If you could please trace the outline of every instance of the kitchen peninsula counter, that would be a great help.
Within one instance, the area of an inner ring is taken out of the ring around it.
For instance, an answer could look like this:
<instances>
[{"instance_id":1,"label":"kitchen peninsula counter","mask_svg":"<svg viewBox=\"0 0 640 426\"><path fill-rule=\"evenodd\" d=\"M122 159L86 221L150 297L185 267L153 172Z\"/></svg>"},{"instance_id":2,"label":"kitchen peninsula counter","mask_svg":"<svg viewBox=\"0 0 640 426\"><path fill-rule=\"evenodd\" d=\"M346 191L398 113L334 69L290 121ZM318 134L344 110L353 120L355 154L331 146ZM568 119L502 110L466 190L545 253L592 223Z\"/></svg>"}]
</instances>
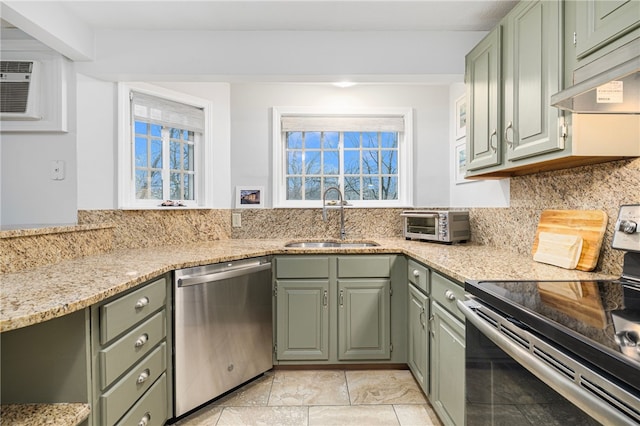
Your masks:
<instances>
[{"instance_id":1,"label":"kitchen peninsula counter","mask_svg":"<svg viewBox=\"0 0 640 426\"><path fill-rule=\"evenodd\" d=\"M495 280L586 280L619 278L609 275L569 270L536 262L529 256L515 253L507 248L503 249L474 244L458 244L450 245L406 240L402 238L375 238L379 246L362 248L286 248L285 244L291 240L251 240L233 239L187 245L115 250L105 254L88 256L18 272L1 274L0 315L0 333L39 323L81 310L172 270L265 255L321 253L342 254L362 254L391 253L404 254L460 282L470 279Z\"/></svg>"}]
</instances>

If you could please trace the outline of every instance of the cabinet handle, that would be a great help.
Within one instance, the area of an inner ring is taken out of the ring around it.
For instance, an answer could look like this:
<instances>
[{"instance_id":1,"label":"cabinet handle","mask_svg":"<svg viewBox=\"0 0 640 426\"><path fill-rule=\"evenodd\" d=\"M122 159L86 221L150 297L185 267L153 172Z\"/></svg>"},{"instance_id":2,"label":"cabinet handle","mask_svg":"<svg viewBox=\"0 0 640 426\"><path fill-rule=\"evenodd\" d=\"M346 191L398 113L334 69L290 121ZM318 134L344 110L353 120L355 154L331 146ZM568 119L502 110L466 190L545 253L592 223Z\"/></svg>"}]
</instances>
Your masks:
<instances>
[{"instance_id":1,"label":"cabinet handle","mask_svg":"<svg viewBox=\"0 0 640 426\"><path fill-rule=\"evenodd\" d=\"M147 426L149 422L151 419L151 414L148 412L146 412L143 417L142 417L138 423L138 426Z\"/></svg>"},{"instance_id":2,"label":"cabinet handle","mask_svg":"<svg viewBox=\"0 0 640 426\"><path fill-rule=\"evenodd\" d=\"M425 311L423 308L420 313L419 318L421 325L423 329L426 327L426 324L424 320L425 316Z\"/></svg>"},{"instance_id":3,"label":"cabinet handle","mask_svg":"<svg viewBox=\"0 0 640 426\"><path fill-rule=\"evenodd\" d=\"M149 377L150 375L150 371L149 369L145 369L138 377L136 381L137 384L141 384L145 382Z\"/></svg>"},{"instance_id":4,"label":"cabinet handle","mask_svg":"<svg viewBox=\"0 0 640 426\"><path fill-rule=\"evenodd\" d=\"M325 290L323 293L323 306L325 306L326 307L328 303L328 292Z\"/></svg>"},{"instance_id":5,"label":"cabinet handle","mask_svg":"<svg viewBox=\"0 0 640 426\"><path fill-rule=\"evenodd\" d=\"M504 131L504 138L508 146L512 149L513 149L513 141L508 139L508 131L509 129L513 129L513 123L510 121L509 121Z\"/></svg>"},{"instance_id":6,"label":"cabinet handle","mask_svg":"<svg viewBox=\"0 0 640 426\"><path fill-rule=\"evenodd\" d=\"M145 345L149 338L148 334L144 333L146 334L141 335L135 342L135 347L138 348L143 347L141 346Z\"/></svg>"},{"instance_id":7,"label":"cabinet handle","mask_svg":"<svg viewBox=\"0 0 640 426\"><path fill-rule=\"evenodd\" d=\"M497 129L494 128L491 133L489 137L489 144L491 149L495 152L497 152L497 143L495 147L493 143L494 136L497 136Z\"/></svg>"},{"instance_id":8,"label":"cabinet handle","mask_svg":"<svg viewBox=\"0 0 640 426\"><path fill-rule=\"evenodd\" d=\"M429 318L429 334L433 337L435 338L435 334L433 325L434 317L432 314Z\"/></svg>"},{"instance_id":9,"label":"cabinet handle","mask_svg":"<svg viewBox=\"0 0 640 426\"><path fill-rule=\"evenodd\" d=\"M455 294L450 290L446 290L445 293L445 297L450 301L454 301L456 298Z\"/></svg>"},{"instance_id":10,"label":"cabinet handle","mask_svg":"<svg viewBox=\"0 0 640 426\"><path fill-rule=\"evenodd\" d=\"M145 297L140 298L136 303L135 306L136 309L140 309L148 305L150 301L149 302L149 298L145 296Z\"/></svg>"},{"instance_id":11,"label":"cabinet handle","mask_svg":"<svg viewBox=\"0 0 640 426\"><path fill-rule=\"evenodd\" d=\"M344 303L344 290L340 290L339 301L340 306L342 307Z\"/></svg>"},{"instance_id":12,"label":"cabinet handle","mask_svg":"<svg viewBox=\"0 0 640 426\"><path fill-rule=\"evenodd\" d=\"M413 276L417 278L420 276L420 272L416 269L414 269L413 272Z\"/></svg>"}]
</instances>

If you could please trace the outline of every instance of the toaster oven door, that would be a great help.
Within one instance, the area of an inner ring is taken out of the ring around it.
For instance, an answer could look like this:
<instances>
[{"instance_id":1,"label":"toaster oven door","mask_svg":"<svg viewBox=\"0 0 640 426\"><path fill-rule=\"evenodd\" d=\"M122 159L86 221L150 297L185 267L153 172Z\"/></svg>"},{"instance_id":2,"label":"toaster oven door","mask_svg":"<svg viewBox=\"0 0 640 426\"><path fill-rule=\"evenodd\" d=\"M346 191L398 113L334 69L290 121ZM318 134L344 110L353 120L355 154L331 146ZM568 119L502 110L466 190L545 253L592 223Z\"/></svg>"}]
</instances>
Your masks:
<instances>
[{"instance_id":1,"label":"toaster oven door","mask_svg":"<svg viewBox=\"0 0 640 426\"><path fill-rule=\"evenodd\" d=\"M405 215L405 237L418 238L430 240L437 240L439 233L439 216L436 214L422 214L418 215Z\"/></svg>"}]
</instances>

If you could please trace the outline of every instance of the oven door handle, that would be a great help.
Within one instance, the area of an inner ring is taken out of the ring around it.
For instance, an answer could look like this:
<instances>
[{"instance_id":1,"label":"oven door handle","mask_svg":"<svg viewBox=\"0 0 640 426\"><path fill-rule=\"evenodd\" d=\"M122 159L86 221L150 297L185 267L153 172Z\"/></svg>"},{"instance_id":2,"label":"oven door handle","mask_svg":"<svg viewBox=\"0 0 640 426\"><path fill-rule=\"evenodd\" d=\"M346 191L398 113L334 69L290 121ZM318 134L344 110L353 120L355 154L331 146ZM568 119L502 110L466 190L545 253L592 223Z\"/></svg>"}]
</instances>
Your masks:
<instances>
[{"instance_id":1,"label":"oven door handle","mask_svg":"<svg viewBox=\"0 0 640 426\"><path fill-rule=\"evenodd\" d=\"M604 424L615 425L625 425L634 424L631 419L587 391L580 391L573 381L562 375L556 370L538 359L526 349L514 343L485 321L471 307L479 305L474 301L466 301L458 300L456 304L467 320L483 334L521 365L557 392L573 403L595 419Z\"/></svg>"}]
</instances>

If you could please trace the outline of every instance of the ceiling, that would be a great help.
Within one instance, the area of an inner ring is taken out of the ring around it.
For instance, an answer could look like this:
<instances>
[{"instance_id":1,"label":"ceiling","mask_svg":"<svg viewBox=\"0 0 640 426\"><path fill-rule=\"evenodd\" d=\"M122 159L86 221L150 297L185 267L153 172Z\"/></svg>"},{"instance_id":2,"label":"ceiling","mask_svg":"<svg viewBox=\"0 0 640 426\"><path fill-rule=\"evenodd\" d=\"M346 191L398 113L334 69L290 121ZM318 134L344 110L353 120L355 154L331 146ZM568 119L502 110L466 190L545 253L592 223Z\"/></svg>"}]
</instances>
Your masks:
<instances>
[{"instance_id":1,"label":"ceiling","mask_svg":"<svg viewBox=\"0 0 640 426\"><path fill-rule=\"evenodd\" d=\"M304 31L455 31L485 31L490 29L518 2L506 0L449 0L445 1L423 0L353 0L349 1L333 0L210 0L154 1L150 0L134 1L110 1L77 0L56 2L62 5L74 16L96 30L116 29L125 30L215 30L228 31L232 30L257 31L293 30Z\"/></svg>"}]
</instances>

